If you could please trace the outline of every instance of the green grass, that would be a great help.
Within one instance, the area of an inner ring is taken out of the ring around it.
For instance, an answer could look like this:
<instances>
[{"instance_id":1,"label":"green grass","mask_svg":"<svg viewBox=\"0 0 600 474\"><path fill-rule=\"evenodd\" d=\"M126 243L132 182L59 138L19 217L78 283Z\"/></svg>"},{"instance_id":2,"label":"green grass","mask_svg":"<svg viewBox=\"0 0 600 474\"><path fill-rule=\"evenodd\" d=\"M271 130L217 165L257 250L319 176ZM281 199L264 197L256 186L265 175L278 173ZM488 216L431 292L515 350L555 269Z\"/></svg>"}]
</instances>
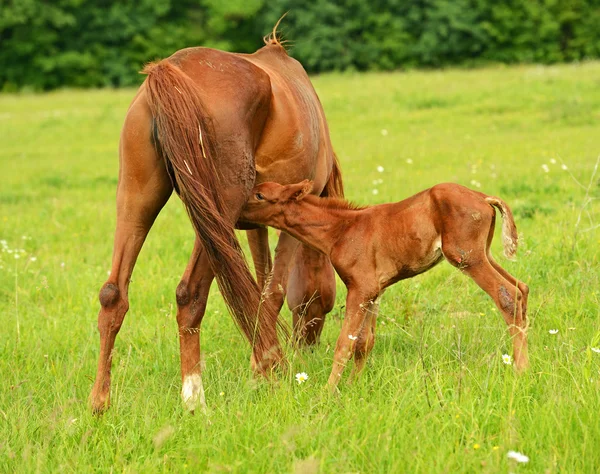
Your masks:
<instances>
[{"instance_id":1,"label":"green grass","mask_svg":"<svg viewBox=\"0 0 600 474\"><path fill-rule=\"evenodd\" d=\"M0 472L155 472L159 471L262 472L600 472L600 355L590 349L600 346L600 229L587 230L600 223L598 176L589 184L600 149L600 62L569 66L496 68L481 70L320 76L313 79L327 113L334 145L342 163L348 198L360 203L394 202L441 181L458 182L504 198L512 206L522 239L517 262L499 261L530 286L530 372L518 377L500 358L512 350L505 324L489 298L471 281L445 263L426 274L388 289L381 305L377 342L363 377L350 387L342 383L340 397L329 397L323 389L332 363L332 349L340 326L345 290L339 284L337 305L327 321L321 345L311 351L289 353L290 373L270 384L253 380L249 368L249 352L213 286L202 332L208 416L187 414L181 406L175 297L174 292L192 247L193 232L180 202L174 197L159 217L141 253L130 288L131 309L116 342L111 410L99 419L90 414L87 403L98 355L97 294L109 271L115 215L114 198L118 168L117 147L120 127L134 91L63 91L47 95L0 95L0 237L12 252L0 251ZM518 465L506 458L510 449L529 455L530 463ZM300 370L309 373L309 381L298 386L292 378ZM500 241L496 239L493 250L500 255Z\"/></svg>"}]
</instances>

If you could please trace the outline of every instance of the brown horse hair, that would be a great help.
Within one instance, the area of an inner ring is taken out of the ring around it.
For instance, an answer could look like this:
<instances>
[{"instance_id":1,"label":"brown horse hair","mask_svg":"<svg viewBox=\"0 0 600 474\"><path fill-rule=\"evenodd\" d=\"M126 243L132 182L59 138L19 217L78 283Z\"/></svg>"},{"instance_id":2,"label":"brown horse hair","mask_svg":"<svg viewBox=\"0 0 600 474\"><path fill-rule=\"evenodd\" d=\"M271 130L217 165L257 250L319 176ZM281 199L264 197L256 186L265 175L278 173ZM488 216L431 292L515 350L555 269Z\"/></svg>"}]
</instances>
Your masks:
<instances>
[{"instance_id":1,"label":"brown horse hair","mask_svg":"<svg viewBox=\"0 0 600 474\"><path fill-rule=\"evenodd\" d=\"M146 65L141 73L147 74L146 85L148 102L155 120L159 151L173 171L174 185L178 190L197 235L204 248L222 294L240 329L257 351L270 351L277 342L276 334L261 334L257 322L261 293L251 274L234 231L234 224L226 218L226 207L221 196L219 177L214 159L215 148L212 130L196 84L180 69L166 60Z\"/></svg>"},{"instance_id":2,"label":"brown horse hair","mask_svg":"<svg viewBox=\"0 0 600 474\"><path fill-rule=\"evenodd\" d=\"M333 157L333 164L331 172L329 178L321 195L322 197L343 198L344 196L344 192L343 183L339 161L336 154L334 152Z\"/></svg>"}]
</instances>

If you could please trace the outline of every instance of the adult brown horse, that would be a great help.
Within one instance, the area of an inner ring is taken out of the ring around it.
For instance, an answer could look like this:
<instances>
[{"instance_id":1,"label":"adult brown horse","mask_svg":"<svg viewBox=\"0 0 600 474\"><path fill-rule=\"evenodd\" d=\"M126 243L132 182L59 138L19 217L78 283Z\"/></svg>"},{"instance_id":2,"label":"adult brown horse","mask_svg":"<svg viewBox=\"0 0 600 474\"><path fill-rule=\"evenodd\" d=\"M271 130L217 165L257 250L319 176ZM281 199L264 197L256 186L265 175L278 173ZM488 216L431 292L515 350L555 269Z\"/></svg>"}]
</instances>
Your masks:
<instances>
[{"instance_id":1,"label":"adult brown horse","mask_svg":"<svg viewBox=\"0 0 600 474\"><path fill-rule=\"evenodd\" d=\"M139 251L155 219L174 189L181 197L196 232L196 239L191 258L176 291L177 320L179 328L183 401L190 410L205 403L201 377L199 330L212 280L216 276L221 292L239 327L253 347L252 357L254 370L265 373L282 358L275 323L284 298L289 270L294 266L290 307L306 308L306 302L313 301L310 312L320 326L326 313L331 310L335 296L334 274L328 258L307 247L296 253L299 242L283 232L277 246L272 270L266 229L248 230L248 236L258 278L258 285L251 275L234 232L236 222L253 186L267 180L289 185L307 178L313 180L315 195L343 196L341 173L330 141L328 128L320 102L302 66L288 55L278 40L275 29L261 49L250 55L229 53L205 48L189 48L177 52L167 59L149 65L143 70L148 76L127 111L120 142L120 167L117 194L117 220L111 274L99 293L101 307L98 319L100 350L98 369L91 395L92 410L100 413L109 407L111 362L115 339L128 309L128 285Z\"/></svg>"}]
</instances>

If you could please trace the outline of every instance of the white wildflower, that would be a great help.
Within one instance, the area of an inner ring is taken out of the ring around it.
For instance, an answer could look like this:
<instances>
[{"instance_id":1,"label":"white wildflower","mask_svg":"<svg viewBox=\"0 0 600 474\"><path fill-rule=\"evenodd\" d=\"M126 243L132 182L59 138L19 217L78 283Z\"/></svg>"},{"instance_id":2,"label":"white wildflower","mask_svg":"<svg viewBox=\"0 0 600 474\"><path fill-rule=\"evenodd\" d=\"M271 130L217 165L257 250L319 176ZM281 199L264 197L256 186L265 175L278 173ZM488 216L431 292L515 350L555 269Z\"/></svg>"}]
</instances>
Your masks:
<instances>
[{"instance_id":1,"label":"white wildflower","mask_svg":"<svg viewBox=\"0 0 600 474\"><path fill-rule=\"evenodd\" d=\"M381 135L383 136L387 136L388 134L388 130L386 129L382 129L381 131Z\"/></svg>"},{"instance_id":2,"label":"white wildflower","mask_svg":"<svg viewBox=\"0 0 600 474\"><path fill-rule=\"evenodd\" d=\"M383 170L385 170L383 166L379 165L378 167L377 165L377 171L381 173L385 171Z\"/></svg>"},{"instance_id":3,"label":"white wildflower","mask_svg":"<svg viewBox=\"0 0 600 474\"><path fill-rule=\"evenodd\" d=\"M600 353L600 348L596 347L592 347L591 350L596 353Z\"/></svg>"},{"instance_id":4,"label":"white wildflower","mask_svg":"<svg viewBox=\"0 0 600 474\"><path fill-rule=\"evenodd\" d=\"M562 164L561 167L563 170L567 170L568 168L566 164Z\"/></svg>"},{"instance_id":5,"label":"white wildflower","mask_svg":"<svg viewBox=\"0 0 600 474\"><path fill-rule=\"evenodd\" d=\"M504 364L508 365L512 365L512 358L511 356L507 354L503 354L502 356L502 360Z\"/></svg>"},{"instance_id":6,"label":"white wildflower","mask_svg":"<svg viewBox=\"0 0 600 474\"><path fill-rule=\"evenodd\" d=\"M556 164L556 159L552 158L549 160L551 164Z\"/></svg>"},{"instance_id":7,"label":"white wildflower","mask_svg":"<svg viewBox=\"0 0 600 474\"><path fill-rule=\"evenodd\" d=\"M372 192L373 195L377 195L379 193L378 189L373 189Z\"/></svg>"},{"instance_id":8,"label":"white wildflower","mask_svg":"<svg viewBox=\"0 0 600 474\"><path fill-rule=\"evenodd\" d=\"M348 334L348 338L353 341L357 340L358 337L356 336L354 336L350 334L349 336Z\"/></svg>"},{"instance_id":9,"label":"white wildflower","mask_svg":"<svg viewBox=\"0 0 600 474\"><path fill-rule=\"evenodd\" d=\"M308 377L307 373L303 372L302 373L298 373L295 375L296 381L299 383L297 384L301 384L307 381L309 377Z\"/></svg>"},{"instance_id":10,"label":"white wildflower","mask_svg":"<svg viewBox=\"0 0 600 474\"><path fill-rule=\"evenodd\" d=\"M407 160L406 158L406 163L409 164L413 164L413 160L409 158Z\"/></svg>"},{"instance_id":11,"label":"white wildflower","mask_svg":"<svg viewBox=\"0 0 600 474\"><path fill-rule=\"evenodd\" d=\"M549 332L549 334L554 335L558 333L560 331L557 329L551 329L547 332Z\"/></svg>"},{"instance_id":12,"label":"white wildflower","mask_svg":"<svg viewBox=\"0 0 600 474\"><path fill-rule=\"evenodd\" d=\"M548 173L549 172L549 168L547 164L542 164L541 166L544 172Z\"/></svg>"},{"instance_id":13,"label":"white wildflower","mask_svg":"<svg viewBox=\"0 0 600 474\"><path fill-rule=\"evenodd\" d=\"M514 451L508 451L507 456L509 459L513 459L518 463L525 463L529 462L529 457L521 453Z\"/></svg>"}]
</instances>

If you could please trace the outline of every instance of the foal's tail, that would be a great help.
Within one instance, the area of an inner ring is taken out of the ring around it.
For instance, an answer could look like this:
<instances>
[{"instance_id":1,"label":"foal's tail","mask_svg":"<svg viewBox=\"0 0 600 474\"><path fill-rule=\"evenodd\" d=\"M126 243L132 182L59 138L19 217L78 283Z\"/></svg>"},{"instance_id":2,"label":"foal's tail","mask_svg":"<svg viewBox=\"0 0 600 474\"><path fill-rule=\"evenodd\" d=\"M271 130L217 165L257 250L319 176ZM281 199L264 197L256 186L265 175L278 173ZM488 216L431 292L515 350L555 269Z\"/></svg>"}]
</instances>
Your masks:
<instances>
[{"instance_id":1,"label":"foal's tail","mask_svg":"<svg viewBox=\"0 0 600 474\"><path fill-rule=\"evenodd\" d=\"M248 268L238 241L235 236L233 223L227 217L227 210L221 193L228 183L221 183L216 168L213 133L196 84L179 68L165 60L146 66L142 72L148 75L146 82L147 99L156 123L159 147L169 167L173 169L174 184L185 206L197 235L204 248L222 294L238 325L255 349L267 350L271 347L261 347L263 339L257 326L257 318L260 302L260 291Z\"/></svg>"},{"instance_id":2,"label":"foal's tail","mask_svg":"<svg viewBox=\"0 0 600 474\"><path fill-rule=\"evenodd\" d=\"M502 199L495 197L486 197L485 201L492 206L498 208L503 220L502 231L502 235L505 257L513 260L517 250L518 240L518 235L512 212L508 205Z\"/></svg>"},{"instance_id":3,"label":"foal's tail","mask_svg":"<svg viewBox=\"0 0 600 474\"><path fill-rule=\"evenodd\" d=\"M333 152L333 160L332 169L327 182L321 196L328 197L343 198L344 196L343 182L342 178L340 165L337 156Z\"/></svg>"}]
</instances>

